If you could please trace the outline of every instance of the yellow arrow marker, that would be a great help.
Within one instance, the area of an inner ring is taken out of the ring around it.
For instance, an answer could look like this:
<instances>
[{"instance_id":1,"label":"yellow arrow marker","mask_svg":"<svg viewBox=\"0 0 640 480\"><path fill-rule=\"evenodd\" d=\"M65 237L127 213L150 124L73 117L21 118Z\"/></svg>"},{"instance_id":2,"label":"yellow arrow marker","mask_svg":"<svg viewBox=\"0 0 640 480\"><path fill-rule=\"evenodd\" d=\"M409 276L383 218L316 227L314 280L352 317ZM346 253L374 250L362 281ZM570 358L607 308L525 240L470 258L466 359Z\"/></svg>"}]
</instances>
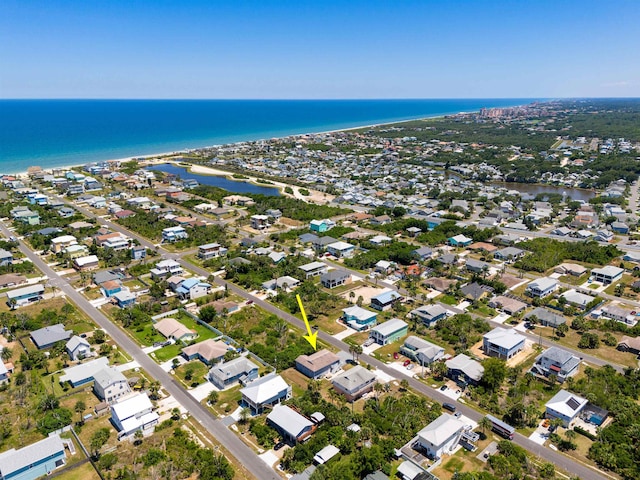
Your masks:
<instances>
[{"instance_id":1,"label":"yellow arrow marker","mask_svg":"<svg viewBox=\"0 0 640 480\"><path fill-rule=\"evenodd\" d=\"M312 333L307 316L305 311L299 294L296 294L296 298L301 311L302 315L308 334L303 336L311 345L317 351L317 336L318 332L316 331Z\"/></svg>"}]
</instances>

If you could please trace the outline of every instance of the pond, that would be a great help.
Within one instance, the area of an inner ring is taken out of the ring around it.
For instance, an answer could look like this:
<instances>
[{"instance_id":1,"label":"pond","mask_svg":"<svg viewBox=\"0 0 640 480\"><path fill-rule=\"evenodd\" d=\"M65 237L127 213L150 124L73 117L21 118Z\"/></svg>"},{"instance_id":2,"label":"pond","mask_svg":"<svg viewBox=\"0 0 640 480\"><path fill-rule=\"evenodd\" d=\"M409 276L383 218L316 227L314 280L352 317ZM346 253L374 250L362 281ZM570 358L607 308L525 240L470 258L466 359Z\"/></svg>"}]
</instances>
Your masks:
<instances>
[{"instance_id":1,"label":"pond","mask_svg":"<svg viewBox=\"0 0 640 480\"><path fill-rule=\"evenodd\" d=\"M256 185L248 182L231 180L223 176L207 175L198 174L188 171L187 168L171 164L162 164L153 166L147 167L148 170L154 170L177 175L183 180L195 180L202 184L217 187L228 191L232 193L245 194L260 194L268 196L279 196L281 191L276 187L271 187Z\"/></svg>"}]
</instances>

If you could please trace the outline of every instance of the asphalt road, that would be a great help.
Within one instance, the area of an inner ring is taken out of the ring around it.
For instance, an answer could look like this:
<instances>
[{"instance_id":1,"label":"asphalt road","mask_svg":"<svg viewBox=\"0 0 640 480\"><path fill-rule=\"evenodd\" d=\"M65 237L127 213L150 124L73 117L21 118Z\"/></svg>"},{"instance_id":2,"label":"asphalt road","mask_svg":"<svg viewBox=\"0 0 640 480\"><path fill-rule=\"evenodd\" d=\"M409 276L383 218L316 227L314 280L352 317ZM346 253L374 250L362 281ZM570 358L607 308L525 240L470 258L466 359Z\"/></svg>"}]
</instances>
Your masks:
<instances>
[{"instance_id":1,"label":"asphalt road","mask_svg":"<svg viewBox=\"0 0 640 480\"><path fill-rule=\"evenodd\" d=\"M20 241L20 249L49 279L49 284L57 287L81 309L88 315L132 358L155 379L161 383L163 388L188 410L190 414L226 448L251 475L260 480L281 480L280 476L257 456L254 452L221 422L214 417L208 410L191 396L167 373L154 361L122 330L108 319L103 313L92 305L38 256ZM0 230L8 237L14 234L4 224L0 222Z\"/></svg>"},{"instance_id":2,"label":"asphalt road","mask_svg":"<svg viewBox=\"0 0 640 480\"><path fill-rule=\"evenodd\" d=\"M199 410L203 410L210 421L206 423L198 419L205 427L211 422L211 428L206 428L226 446L228 450L258 478L279 478L275 472L267 467L254 453L231 432L222 426L220 421L214 421L208 411L187 394L162 370L147 356L118 328L92 306L74 290L69 287L83 303L102 315L103 321L125 338L127 343L139 351L146 361L139 363L165 386L163 379L168 380L172 388L180 393L174 397L191 411L190 405ZM566 471L583 479L604 480L610 478L600 471L580 463L561 453L539 445L520 434L516 434L513 441L530 452ZM449 397L417 380L412 376L391 368L382 362L370 356L362 354L360 359L394 377L402 377L407 379L414 390L440 403L451 401ZM220 278L216 278L216 284L226 286L233 292L242 297L253 302L265 310L282 318L302 331L306 328L300 319L253 295L241 288ZM91 218L98 218L101 223L113 229L138 240L143 245L152 249L156 246L144 238L114 223L99 217L88 210L74 205L75 208ZM171 258L179 262L185 267L207 278L211 273L186 261L179 254L166 251L160 247L163 258ZM319 336L324 342L340 350L348 352L349 346L320 330ZM458 410L471 419L479 421L484 415L469 407L458 402ZM229 436L233 437L234 443L238 452L230 448L226 438ZM43 262L28 249L20 246L30 252L29 257L35 256L40 262L39 267ZM187 398L188 404L181 401L182 396ZM266 473L275 475L273 477L264 477ZM157 370L161 371L158 376L154 375ZM255 473L255 466L257 470L261 475ZM168 393L174 393L167 388ZM221 430L220 437L217 431ZM126 351L125 345L121 344ZM120 343L115 336L115 340ZM106 329L107 333L112 334Z\"/></svg>"}]
</instances>

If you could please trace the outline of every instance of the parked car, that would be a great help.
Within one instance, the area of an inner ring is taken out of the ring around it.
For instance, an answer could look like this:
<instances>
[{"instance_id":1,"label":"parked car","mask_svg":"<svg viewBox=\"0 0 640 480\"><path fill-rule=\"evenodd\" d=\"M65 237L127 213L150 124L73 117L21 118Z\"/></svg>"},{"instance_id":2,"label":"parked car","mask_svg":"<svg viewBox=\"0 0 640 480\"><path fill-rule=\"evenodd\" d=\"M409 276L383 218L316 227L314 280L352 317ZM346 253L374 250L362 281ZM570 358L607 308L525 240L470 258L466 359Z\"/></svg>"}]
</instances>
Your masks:
<instances>
[{"instance_id":1,"label":"parked car","mask_svg":"<svg viewBox=\"0 0 640 480\"><path fill-rule=\"evenodd\" d=\"M441 388L440 386L440 391L445 391L449 388L445 385L444 384Z\"/></svg>"},{"instance_id":2,"label":"parked car","mask_svg":"<svg viewBox=\"0 0 640 480\"><path fill-rule=\"evenodd\" d=\"M406 367L407 369L408 370L412 370L415 366L415 364L410 364Z\"/></svg>"},{"instance_id":3,"label":"parked car","mask_svg":"<svg viewBox=\"0 0 640 480\"><path fill-rule=\"evenodd\" d=\"M450 403L443 403L442 405L443 409L450 410L448 411L455 412L456 410L456 406Z\"/></svg>"},{"instance_id":4,"label":"parked car","mask_svg":"<svg viewBox=\"0 0 640 480\"><path fill-rule=\"evenodd\" d=\"M276 451L284 447L285 445L285 443L283 442L279 442L274 446L274 450L276 450Z\"/></svg>"},{"instance_id":5,"label":"parked car","mask_svg":"<svg viewBox=\"0 0 640 480\"><path fill-rule=\"evenodd\" d=\"M394 352L393 354L393 358L397 360L399 358L399 354L398 352Z\"/></svg>"},{"instance_id":6,"label":"parked car","mask_svg":"<svg viewBox=\"0 0 640 480\"><path fill-rule=\"evenodd\" d=\"M407 361L406 359L403 363L403 366L406 367L411 363L411 361L407 359Z\"/></svg>"}]
</instances>

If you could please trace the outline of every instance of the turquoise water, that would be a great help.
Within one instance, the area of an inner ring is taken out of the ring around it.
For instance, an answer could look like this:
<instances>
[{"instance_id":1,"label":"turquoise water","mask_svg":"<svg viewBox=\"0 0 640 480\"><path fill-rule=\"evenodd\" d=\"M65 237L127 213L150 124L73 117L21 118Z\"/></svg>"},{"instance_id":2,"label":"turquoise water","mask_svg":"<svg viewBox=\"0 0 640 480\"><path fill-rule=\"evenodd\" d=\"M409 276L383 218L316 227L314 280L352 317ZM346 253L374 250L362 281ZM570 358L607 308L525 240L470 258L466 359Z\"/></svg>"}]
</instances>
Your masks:
<instances>
[{"instance_id":1,"label":"turquoise water","mask_svg":"<svg viewBox=\"0 0 640 480\"><path fill-rule=\"evenodd\" d=\"M177 166L172 164L162 164L148 167L149 170L155 170L177 175L183 180L193 179L197 181L201 184L208 185L224 189L230 192L243 194L248 193L259 194L271 196L279 196L279 188L262 186L242 181L234 181L222 176L202 175L190 172L186 168Z\"/></svg>"},{"instance_id":2,"label":"turquoise water","mask_svg":"<svg viewBox=\"0 0 640 480\"><path fill-rule=\"evenodd\" d=\"M24 172L28 166L37 165L46 168L141 155L169 152L227 143L354 127L365 125L477 110L483 107L495 107L519 105L529 103L531 99L474 99L428 100L0 100L0 173Z\"/></svg>"}]
</instances>

